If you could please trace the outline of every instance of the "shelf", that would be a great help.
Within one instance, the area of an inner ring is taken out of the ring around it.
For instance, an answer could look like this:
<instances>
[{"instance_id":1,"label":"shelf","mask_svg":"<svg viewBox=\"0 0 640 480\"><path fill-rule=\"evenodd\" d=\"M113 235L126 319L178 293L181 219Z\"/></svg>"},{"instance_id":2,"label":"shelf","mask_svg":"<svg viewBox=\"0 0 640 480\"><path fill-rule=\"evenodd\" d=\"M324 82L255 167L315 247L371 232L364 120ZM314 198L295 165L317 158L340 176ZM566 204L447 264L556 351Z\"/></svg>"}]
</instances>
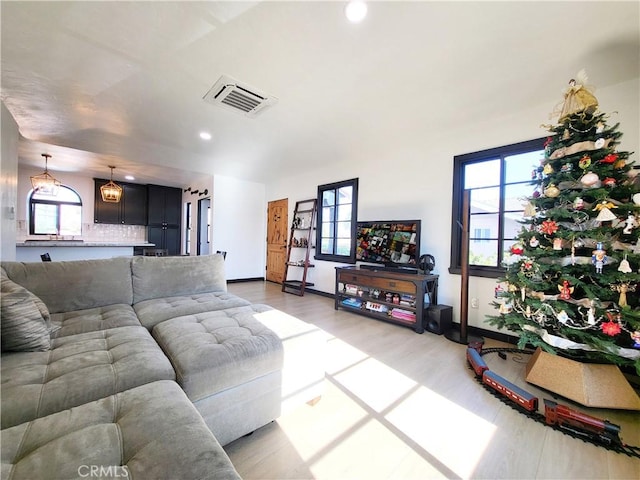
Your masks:
<instances>
[{"instance_id":1,"label":"shelf","mask_svg":"<svg viewBox=\"0 0 640 480\"><path fill-rule=\"evenodd\" d=\"M364 294L361 296L340 292L338 295L342 298L354 298L360 300L364 302L368 301L374 303L381 304L393 308L402 308L412 310L414 311L417 310L416 305L412 306L400 303L387 302L387 301Z\"/></svg>"},{"instance_id":2,"label":"shelf","mask_svg":"<svg viewBox=\"0 0 640 480\"><path fill-rule=\"evenodd\" d=\"M299 289L302 287L302 281L296 280L288 280L284 282L283 281L283 286ZM307 286L314 286L314 283L310 282L305 282L306 287Z\"/></svg>"},{"instance_id":3,"label":"shelf","mask_svg":"<svg viewBox=\"0 0 640 480\"><path fill-rule=\"evenodd\" d=\"M401 318L395 317L387 312L381 313L362 307L358 307L342 304L341 307L348 311L350 311L371 317L372 318L383 320L385 321L397 323L409 326L412 326L416 324L416 319L412 320Z\"/></svg>"},{"instance_id":4,"label":"shelf","mask_svg":"<svg viewBox=\"0 0 640 480\"><path fill-rule=\"evenodd\" d=\"M305 265L303 264L299 264L295 262L287 262L288 267L289 266L300 267L305 267ZM310 268L314 268L316 266L313 264L307 264L306 267Z\"/></svg>"}]
</instances>

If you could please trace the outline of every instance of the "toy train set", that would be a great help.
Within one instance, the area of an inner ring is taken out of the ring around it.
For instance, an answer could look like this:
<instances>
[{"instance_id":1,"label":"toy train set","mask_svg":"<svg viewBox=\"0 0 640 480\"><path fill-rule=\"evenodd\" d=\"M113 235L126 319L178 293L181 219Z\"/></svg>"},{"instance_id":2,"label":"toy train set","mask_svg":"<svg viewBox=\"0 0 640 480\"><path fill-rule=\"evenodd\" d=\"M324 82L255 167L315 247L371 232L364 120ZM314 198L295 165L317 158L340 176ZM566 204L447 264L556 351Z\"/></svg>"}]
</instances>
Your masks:
<instances>
[{"instance_id":1,"label":"toy train set","mask_svg":"<svg viewBox=\"0 0 640 480\"><path fill-rule=\"evenodd\" d=\"M477 379L490 391L503 401L535 420L576 438L631 456L640 458L640 447L625 445L620 438L620 427L608 421L594 417L547 399L543 399L544 409L544 415L538 412L539 400L536 396L515 385L489 369L487 364L481 356L486 353L500 352L503 359L504 352L533 353L523 350L500 348L477 350L468 346L466 354L467 360Z\"/></svg>"}]
</instances>

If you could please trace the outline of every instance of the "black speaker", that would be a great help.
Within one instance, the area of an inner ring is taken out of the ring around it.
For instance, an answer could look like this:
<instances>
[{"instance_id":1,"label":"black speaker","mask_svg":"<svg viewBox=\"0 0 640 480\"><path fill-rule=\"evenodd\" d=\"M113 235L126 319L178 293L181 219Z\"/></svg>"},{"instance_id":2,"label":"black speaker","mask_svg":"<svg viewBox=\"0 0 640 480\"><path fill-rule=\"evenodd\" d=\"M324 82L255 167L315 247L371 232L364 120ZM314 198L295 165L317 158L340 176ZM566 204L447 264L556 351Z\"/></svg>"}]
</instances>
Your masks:
<instances>
[{"instance_id":1,"label":"black speaker","mask_svg":"<svg viewBox=\"0 0 640 480\"><path fill-rule=\"evenodd\" d=\"M427 331L441 335L452 328L452 307L445 305L432 305L428 307L424 327Z\"/></svg>"}]
</instances>

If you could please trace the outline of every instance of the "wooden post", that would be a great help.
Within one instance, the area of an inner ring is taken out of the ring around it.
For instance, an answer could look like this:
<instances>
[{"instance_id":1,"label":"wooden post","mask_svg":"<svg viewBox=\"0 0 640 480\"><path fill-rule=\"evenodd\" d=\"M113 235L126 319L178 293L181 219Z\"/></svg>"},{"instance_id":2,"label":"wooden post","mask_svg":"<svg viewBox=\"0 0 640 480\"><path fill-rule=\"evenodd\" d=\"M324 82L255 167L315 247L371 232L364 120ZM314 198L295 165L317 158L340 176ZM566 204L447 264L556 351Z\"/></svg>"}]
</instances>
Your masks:
<instances>
[{"instance_id":1,"label":"wooden post","mask_svg":"<svg viewBox=\"0 0 640 480\"><path fill-rule=\"evenodd\" d=\"M450 330L444 334L448 339L457 343L466 344L471 342L476 343L484 343L483 338L474 336L470 338L467 331L468 317L468 300L469 278L468 272L469 262L469 223L470 201L470 190L464 190L463 194L461 234L461 287L460 310L460 325L459 330Z\"/></svg>"}]
</instances>

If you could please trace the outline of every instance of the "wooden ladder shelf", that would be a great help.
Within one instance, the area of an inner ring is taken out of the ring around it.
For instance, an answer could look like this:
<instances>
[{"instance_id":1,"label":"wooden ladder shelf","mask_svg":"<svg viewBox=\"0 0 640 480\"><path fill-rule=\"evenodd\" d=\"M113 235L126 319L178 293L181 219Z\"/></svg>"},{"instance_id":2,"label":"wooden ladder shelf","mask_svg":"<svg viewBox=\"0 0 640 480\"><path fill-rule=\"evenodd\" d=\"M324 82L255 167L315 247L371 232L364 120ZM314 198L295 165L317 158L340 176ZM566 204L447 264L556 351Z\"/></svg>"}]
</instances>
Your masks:
<instances>
[{"instance_id":1,"label":"wooden ladder shelf","mask_svg":"<svg viewBox=\"0 0 640 480\"><path fill-rule=\"evenodd\" d=\"M287 250L287 255L282 286L282 291L300 296L304 295L305 288L314 284L307 281L308 269L315 267L310 262L310 253L313 248L312 243L315 242L314 234L317 211L317 199L310 199L296 202ZM295 274L296 279L289 279L290 268L296 271ZM304 248L304 258L301 258L301 252ZM299 268L302 268L301 280L300 277Z\"/></svg>"}]
</instances>

